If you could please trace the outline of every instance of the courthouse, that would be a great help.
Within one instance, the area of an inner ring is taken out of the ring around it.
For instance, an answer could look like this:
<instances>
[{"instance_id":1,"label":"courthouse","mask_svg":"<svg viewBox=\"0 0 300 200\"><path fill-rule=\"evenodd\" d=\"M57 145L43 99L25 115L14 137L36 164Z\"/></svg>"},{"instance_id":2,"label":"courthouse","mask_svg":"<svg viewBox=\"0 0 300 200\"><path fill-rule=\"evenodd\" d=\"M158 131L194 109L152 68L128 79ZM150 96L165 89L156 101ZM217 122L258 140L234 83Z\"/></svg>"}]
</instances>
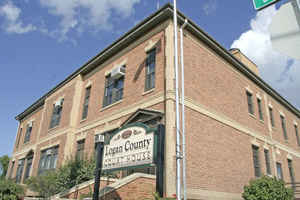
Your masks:
<instances>
[{"instance_id":1,"label":"courthouse","mask_svg":"<svg viewBox=\"0 0 300 200\"><path fill-rule=\"evenodd\" d=\"M93 156L95 151L95 137L100 134L109 134L123 127L137 122L154 129L158 124L163 124L165 131L164 143L163 184L164 197L172 197L176 192L176 138L174 46L173 6L167 4L133 28L79 68L17 116L19 125L7 176L14 179L19 183L23 183L29 176L37 176L48 170L58 168L71 156L82 155ZM259 74L259 67L237 49L227 50L182 13L178 12L179 28L187 19L187 24L184 30L185 100L186 163L187 198L191 199L240 200L244 185L252 179L265 175L276 177L292 184L300 181L300 140L299 136L300 112L262 79ZM143 168L123 170L119 179L133 177L135 172L146 173L145 177L153 177L156 173L156 166L152 165ZM144 140L142 146L148 145Z\"/></svg>"}]
</instances>

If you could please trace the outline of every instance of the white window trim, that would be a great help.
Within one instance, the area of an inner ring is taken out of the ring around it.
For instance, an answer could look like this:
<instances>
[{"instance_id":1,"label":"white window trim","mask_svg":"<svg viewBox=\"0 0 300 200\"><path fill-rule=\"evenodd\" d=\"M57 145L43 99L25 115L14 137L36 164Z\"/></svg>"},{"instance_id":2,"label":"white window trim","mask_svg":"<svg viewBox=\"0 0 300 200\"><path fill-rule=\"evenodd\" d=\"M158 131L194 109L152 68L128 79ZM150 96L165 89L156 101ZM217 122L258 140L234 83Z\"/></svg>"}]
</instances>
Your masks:
<instances>
[{"instance_id":1,"label":"white window trim","mask_svg":"<svg viewBox=\"0 0 300 200\"><path fill-rule=\"evenodd\" d=\"M253 92L249 87L248 85L245 89L246 89L246 91L253 95Z\"/></svg>"},{"instance_id":2,"label":"white window trim","mask_svg":"<svg viewBox=\"0 0 300 200\"><path fill-rule=\"evenodd\" d=\"M262 102L262 96L261 98L260 94L257 93L256 95L257 99L261 100Z\"/></svg>"},{"instance_id":3,"label":"white window trim","mask_svg":"<svg viewBox=\"0 0 300 200\"><path fill-rule=\"evenodd\" d=\"M285 114L280 110L279 112L281 116L285 118Z\"/></svg>"}]
</instances>

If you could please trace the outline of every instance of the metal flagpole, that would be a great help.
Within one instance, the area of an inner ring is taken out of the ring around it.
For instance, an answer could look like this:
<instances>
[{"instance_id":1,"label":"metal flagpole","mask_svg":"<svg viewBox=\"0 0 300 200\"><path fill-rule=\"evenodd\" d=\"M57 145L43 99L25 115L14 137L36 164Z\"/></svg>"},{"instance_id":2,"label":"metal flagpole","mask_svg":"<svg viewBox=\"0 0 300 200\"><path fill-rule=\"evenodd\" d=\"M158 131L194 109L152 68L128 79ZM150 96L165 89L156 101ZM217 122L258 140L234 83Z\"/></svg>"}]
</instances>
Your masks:
<instances>
[{"instance_id":1,"label":"metal flagpole","mask_svg":"<svg viewBox=\"0 0 300 200\"><path fill-rule=\"evenodd\" d=\"M177 175L177 179L176 183L177 183L176 191L177 199L181 199L181 167L180 142L180 125L179 108L178 79L178 47L177 24L177 13L176 0L173 1L174 5L173 17L174 23L174 50L175 78L175 86L176 106L176 158L177 172L176 170Z\"/></svg>"},{"instance_id":2,"label":"metal flagpole","mask_svg":"<svg viewBox=\"0 0 300 200\"><path fill-rule=\"evenodd\" d=\"M184 64L183 45L183 31L188 22L186 18L185 21L183 25L181 26L180 31L180 50L181 55L180 59L181 63L181 92L182 90L181 95L182 113L182 149L183 163L182 168L183 174L182 179L183 177L183 194L184 200L186 200L187 199L186 194L186 164L185 141L185 105L184 101L185 99L184 76Z\"/></svg>"}]
</instances>

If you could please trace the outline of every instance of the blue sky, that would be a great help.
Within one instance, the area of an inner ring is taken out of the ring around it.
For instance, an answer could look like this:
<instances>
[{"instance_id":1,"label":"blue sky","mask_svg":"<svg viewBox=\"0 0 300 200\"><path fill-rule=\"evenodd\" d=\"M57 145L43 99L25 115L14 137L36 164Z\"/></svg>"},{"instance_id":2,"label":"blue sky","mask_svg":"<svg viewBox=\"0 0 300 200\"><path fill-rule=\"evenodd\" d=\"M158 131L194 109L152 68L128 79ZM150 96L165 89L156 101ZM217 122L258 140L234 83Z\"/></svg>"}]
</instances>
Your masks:
<instances>
[{"instance_id":1,"label":"blue sky","mask_svg":"<svg viewBox=\"0 0 300 200\"><path fill-rule=\"evenodd\" d=\"M0 132L1 136L0 145L0 155L11 154L18 124L14 117L24 110L40 97L94 56L114 41L140 21L155 11L158 0L30 0L0 0L0 65L1 69L0 88L1 92L0 107ZM226 48L237 47L250 58L258 64L262 78L283 95L295 106L300 108L300 98L297 94L300 88L300 74L300 63L273 50L270 41L270 34L267 28L270 23L271 17L275 14L277 9L273 6L259 13L254 10L251 0L235 1L213 0L177 0L179 9L195 22L205 31ZM164 0L159 0L160 6L170 1Z\"/></svg>"}]
</instances>

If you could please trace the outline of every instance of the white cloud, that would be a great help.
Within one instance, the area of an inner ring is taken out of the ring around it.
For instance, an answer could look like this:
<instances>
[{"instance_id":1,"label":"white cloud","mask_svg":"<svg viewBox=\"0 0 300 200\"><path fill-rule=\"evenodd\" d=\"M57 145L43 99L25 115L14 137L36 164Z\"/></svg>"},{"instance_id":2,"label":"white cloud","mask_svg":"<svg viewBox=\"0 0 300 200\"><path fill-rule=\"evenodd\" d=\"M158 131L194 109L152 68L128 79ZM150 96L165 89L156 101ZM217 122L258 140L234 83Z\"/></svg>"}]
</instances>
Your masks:
<instances>
[{"instance_id":1,"label":"white cloud","mask_svg":"<svg viewBox=\"0 0 300 200\"><path fill-rule=\"evenodd\" d=\"M3 16L5 20L3 25L3 29L8 33L14 33L21 34L30 32L36 30L36 27L31 24L25 25L23 23L21 19L20 18L21 11L20 8L16 7L11 1L8 1L7 3L0 7L0 16Z\"/></svg>"},{"instance_id":2,"label":"white cloud","mask_svg":"<svg viewBox=\"0 0 300 200\"><path fill-rule=\"evenodd\" d=\"M202 8L205 14L208 15L209 15L216 12L217 8L217 1L215 0L208 0L203 4Z\"/></svg>"},{"instance_id":3,"label":"white cloud","mask_svg":"<svg viewBox=\"0 0 300 200\"><path fill-rule=\"evenodd\" d=\"M276 12L275 6L268 7L269 8L257 13L257 15L250 23L251 29L241 34L241 36L236 40L235 40L231 46L233 48L238 48L247 56L257 64L262 78L281 94L285 97L294 105L300 108L300 95L298 95L300 90L300 62L292 59L279 53L272 49L272 45L270 37L270 33L268 29L272 19Z\"/></svg>"},{"instance_id":4,"label":"white cloud","mask_svg":"<svg viewBox=\"0 0 300 200\"><path fill-rule=\"evenodd\" d=\"M53 32L60 34L61 39L66 39L69 32L73 30L80 32L84 31L88 27L89 27L96 31L103 30L111 30L113 27L112 20L111 22L113 12L115 12L119 18L126 18L130 16L134 11L134 5L140 2L140 0L76 0L39 0L42 6L48 9L49 14L56 16L60 18L60 29ZM116 17L116 15L113 16Z\"/></svg>"}]
</instances>

